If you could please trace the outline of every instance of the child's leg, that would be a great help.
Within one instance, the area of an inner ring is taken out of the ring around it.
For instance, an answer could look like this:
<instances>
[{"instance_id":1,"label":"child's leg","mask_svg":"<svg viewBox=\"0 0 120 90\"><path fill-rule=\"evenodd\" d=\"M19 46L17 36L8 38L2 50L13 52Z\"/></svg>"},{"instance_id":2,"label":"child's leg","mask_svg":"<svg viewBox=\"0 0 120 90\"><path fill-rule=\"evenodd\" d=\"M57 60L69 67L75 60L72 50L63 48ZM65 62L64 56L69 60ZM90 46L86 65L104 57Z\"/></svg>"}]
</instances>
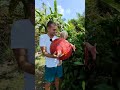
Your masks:
<instances>
[{"instance_id":1,"label":"child's leg","mask_svg":"<svg viewBox=\"0 0 120 90\"><path fill-rule=\"evenodd\" d=\"M59 62L58 66L62 65L62 60L59 60Z\"/></svg>"}]
</instances>

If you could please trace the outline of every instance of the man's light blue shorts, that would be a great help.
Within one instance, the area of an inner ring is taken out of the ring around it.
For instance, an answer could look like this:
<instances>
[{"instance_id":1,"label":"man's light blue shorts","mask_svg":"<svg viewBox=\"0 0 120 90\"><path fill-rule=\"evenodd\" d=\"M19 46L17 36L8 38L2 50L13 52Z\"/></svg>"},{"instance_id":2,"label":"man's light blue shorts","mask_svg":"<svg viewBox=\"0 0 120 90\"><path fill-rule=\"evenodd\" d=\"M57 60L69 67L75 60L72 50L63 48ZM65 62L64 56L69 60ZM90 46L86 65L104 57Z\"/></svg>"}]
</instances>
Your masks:
<instances>
[{"instance_id":1,"label":"man's light blue shorts","mask_svg":"<svg viewBox=\"0 0 120 90\"><path fill-rule=\"evenodd\" d=\"M48 82L53 82L57 76L57 78L61 78L63 75L63 73L62 64L61 66L53 67L46 67L45 65L45 81Z\"/></svg>"}]
</instances>

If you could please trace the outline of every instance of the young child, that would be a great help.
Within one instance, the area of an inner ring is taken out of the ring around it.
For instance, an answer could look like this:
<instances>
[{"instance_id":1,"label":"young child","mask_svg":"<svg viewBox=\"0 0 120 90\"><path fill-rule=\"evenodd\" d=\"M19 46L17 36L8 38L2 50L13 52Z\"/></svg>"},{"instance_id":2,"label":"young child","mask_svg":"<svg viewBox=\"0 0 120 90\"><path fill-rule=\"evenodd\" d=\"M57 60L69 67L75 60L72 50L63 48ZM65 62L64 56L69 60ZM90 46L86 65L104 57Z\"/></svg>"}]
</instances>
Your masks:
<instances>
[{"instance_id":1,"label":"young child","mask_svg":"<svg viewBox=\"0 0 120 90\"><path fill-rule=\"evenodd\" d=\"M60 38L68 39L66 38L68 38L68 34L67 31L64 31L60 32ZM74 47L76 46L70 43L73 49L74 52L76 48ZM58 65L59 67L62 63L62 60L60 60ZM61 54L61 52L57 53L60 54Z\"/></svg>"}]
</instances>

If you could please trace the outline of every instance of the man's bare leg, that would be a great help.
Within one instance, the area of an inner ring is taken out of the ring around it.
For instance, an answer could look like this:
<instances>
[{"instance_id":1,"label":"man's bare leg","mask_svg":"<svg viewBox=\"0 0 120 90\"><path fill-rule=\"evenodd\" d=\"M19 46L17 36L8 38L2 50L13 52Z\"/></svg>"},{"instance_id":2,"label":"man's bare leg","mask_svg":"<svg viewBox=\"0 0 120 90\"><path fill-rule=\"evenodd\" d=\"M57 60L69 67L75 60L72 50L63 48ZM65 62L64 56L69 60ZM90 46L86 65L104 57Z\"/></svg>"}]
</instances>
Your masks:
<instances>
[{"instance_id":1,"label":"man's bare leg","mask_svg":"<svg viewBox=\"0 0 120 90\"><path fill-rule=\"evenodd\" d=\"M55 84L56 90L59 90L59 83L60 79L59 78L55 78Z\"/></svg>"},{"instance_id":2,"label":"man's bare leg","mask_svg":"<svg viewBox=\"0 0 120 90\"><path fill-rule=\"evenodd\" d=\"M51 83L46 83L45 86L45 90L50 90Z\"/></svg>"}]
</instances>

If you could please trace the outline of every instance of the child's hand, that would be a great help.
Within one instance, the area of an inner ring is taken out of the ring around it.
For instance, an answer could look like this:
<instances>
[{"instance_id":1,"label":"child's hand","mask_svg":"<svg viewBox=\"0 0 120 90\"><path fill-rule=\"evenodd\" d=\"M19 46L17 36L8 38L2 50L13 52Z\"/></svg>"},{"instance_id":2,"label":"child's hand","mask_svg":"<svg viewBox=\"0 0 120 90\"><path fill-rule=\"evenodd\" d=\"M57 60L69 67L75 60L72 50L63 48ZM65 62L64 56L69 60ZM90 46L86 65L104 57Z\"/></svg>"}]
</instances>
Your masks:
<instances>
[{"instance_id":1,"label":"child's hand","mask_svg":"<svg viewBox=\"0 0 120 90\"><path fill-rule=\"evenodd\" d=\"M73 47L73 51L77 50L76 49L75 45L71 46Z\"/></svg>"}]
</instances>

